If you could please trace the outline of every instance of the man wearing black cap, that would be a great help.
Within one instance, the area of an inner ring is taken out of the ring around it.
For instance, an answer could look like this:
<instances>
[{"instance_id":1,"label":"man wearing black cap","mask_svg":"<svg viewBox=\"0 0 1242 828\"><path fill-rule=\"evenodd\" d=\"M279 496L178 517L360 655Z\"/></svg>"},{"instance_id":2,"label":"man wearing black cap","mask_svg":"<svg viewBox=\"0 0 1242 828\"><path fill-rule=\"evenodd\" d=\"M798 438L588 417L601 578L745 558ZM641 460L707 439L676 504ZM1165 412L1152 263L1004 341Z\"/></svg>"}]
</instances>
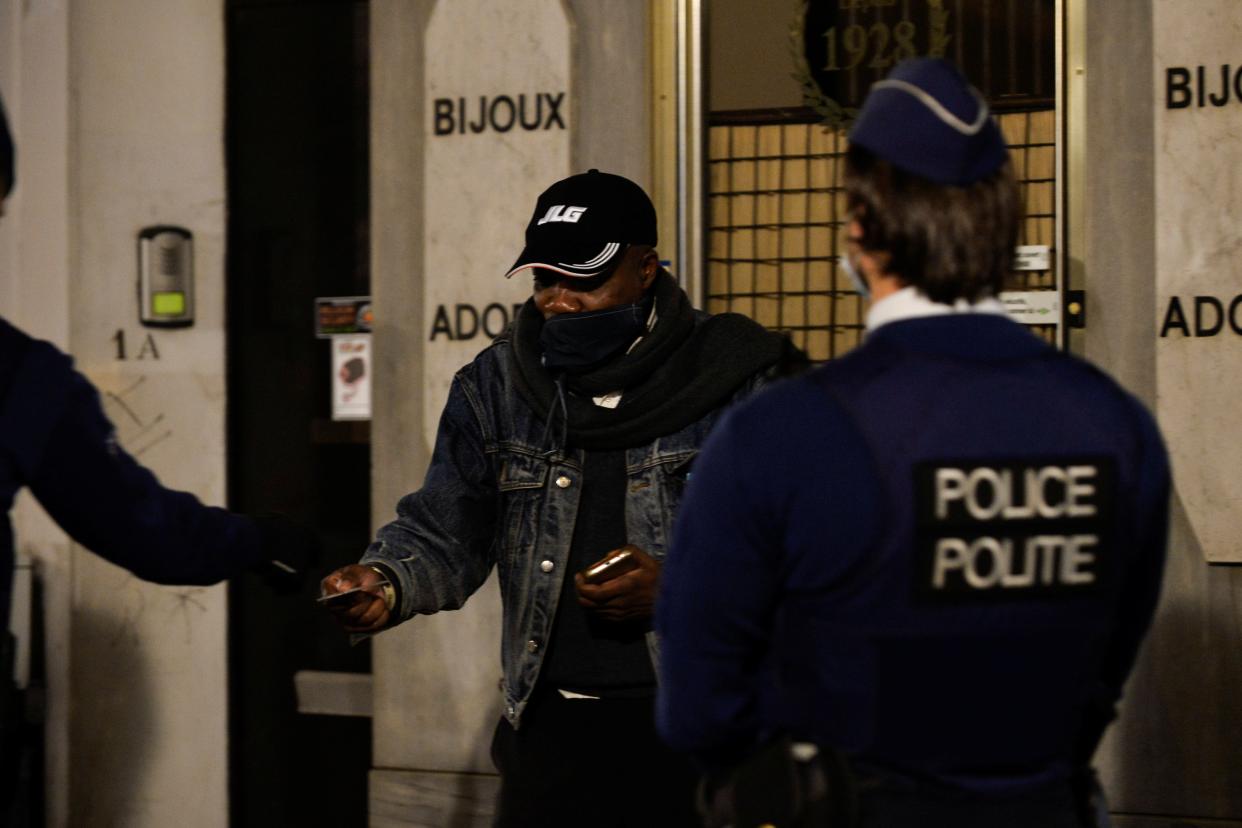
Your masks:
<instances>
[{"instance_id":1,"label":"man wearing black cap","mask_svg":"<svg viewBox=\"0 0 1242 828\"><path fill-rule=\"evenodd\" d=\"M710 317L695 310L671 276L658 265L655 209L641 188L624 178L594 170L557 182L540 196L526 232L526 246L509 273L533 276L533 294L511 327L454 378L424 488L401 499L396 520L383 528L358 565L334 572L323 581L328 594L361 585L370 591L338 613L350 631L376 631L419 614L459 607L496 565L504 601L503 661L505 714L496 731L492 754L502 775L498 826L650 826L695 824L692 802L694 775L687 762L662 746L655 734L652 611L672 521L699 447L725 407L798 359L786 340L733 313ZM626 549L627 559L588 579L583 573L614 550Z\"/></svg>"},{"instance_id":2,"label":"man wearing black cap","mask_svg":"<svg viewBox=\"0 0 1242 828\"><path fill-rule=\"evenodd\" d=\"M849 814L852 795L864 826L1077 826L1093 824L1090 763L1154 611L1164 559L1169 481L1166 456L1154 422L1143 406L1098 370L1049 346L1004 316L997 297L1014 253L1020 201L1004 142L982 98L945 62L923 58L903 63L872 89L851 132L845 175L849 214L846 266L871 299L865 342L851 354L734 410L717 429L699 459L665 567L657 623L663 642L658 726L668 742L719 768L743 761L774 736L811 744L792 752L804 759L818 747L845 757L856 785L839 793L838 813ZM716 802L725 807L740 789L724 786Z\"/></svg>"},{"instance_id":3,"label":"man wearing black cap","mask_svg":"<svg viewBox=\"0 0 1242 828\"><path fill-rule=\"evenodd\" d=\"M303 530L278 516L251 518L202 504L193 494L167 489L117 443L112 425L101 410L98 391L72 366L72 360L49 343L34 339L0 318L0 519L0 617L5 641L0 650L8 652L8 631L14 545L8 513L19 490L28 487L52 518L78 543L143 579L164 584L213 584L250 568L270 576L273 585L288 589L297 585L300 571L317 556L317 541ZM0 102L0 215L15 182L14 148ZM0 733L0 766L16 761L12 734ZM0 768L0 785L13 779L10 767ZM0 822L4 822L7 795L0 790ZM11 676L0 675L0 683L11 681Z\"/></svg>"}]
</instances>

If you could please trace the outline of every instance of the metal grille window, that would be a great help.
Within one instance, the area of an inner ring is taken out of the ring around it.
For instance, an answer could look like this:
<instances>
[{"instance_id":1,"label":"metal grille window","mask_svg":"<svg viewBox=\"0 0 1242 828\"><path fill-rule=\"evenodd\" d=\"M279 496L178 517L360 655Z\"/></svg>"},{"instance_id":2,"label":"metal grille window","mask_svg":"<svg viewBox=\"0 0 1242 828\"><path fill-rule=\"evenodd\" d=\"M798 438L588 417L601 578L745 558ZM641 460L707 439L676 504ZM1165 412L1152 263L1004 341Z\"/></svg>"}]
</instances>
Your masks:
<instances>
[{"instance_id":1,"label":"metal grille window","mask_svg":"<svg viewBox=\"0 0 1242 828\"><path fill-rule=\"evenodd\" d=\"M790 113L781 110L714 122L709 131L710 213L706 302L709 312L740 312L772 329L784 331L818 363L840 355L861 341L866 307L837 265L845 240L845 196L840 182L847 141L844 133L790 117ZM999 122L1010 146L1026 209L1019 245L1055 245L1055 121L1053 109L999 114ZM1013 287L1024 290L1056 289L1056 273L1051 269L1014 274ZM1041 335L1054 340L1056 326L1035 326Z\"/></svg>"},{"instance_id":2,"label":"metal grille window","mask_svg":"<svg viewBox=\"0 0 1242 828\"><path fill-rule=\"evenodd\" d=\"M1050 264L1055 268L1056 190L1055 110L1046 110L1000 114L998 120L1009 147L1023 198L1024 216L1018 244L1023 245L1047 245L1051 251ZM1055 269L1041 271L1025 271L1013 274L1011 284L1015 290L1056 289L1057 283Z\"/></svg>"}]
</instances>

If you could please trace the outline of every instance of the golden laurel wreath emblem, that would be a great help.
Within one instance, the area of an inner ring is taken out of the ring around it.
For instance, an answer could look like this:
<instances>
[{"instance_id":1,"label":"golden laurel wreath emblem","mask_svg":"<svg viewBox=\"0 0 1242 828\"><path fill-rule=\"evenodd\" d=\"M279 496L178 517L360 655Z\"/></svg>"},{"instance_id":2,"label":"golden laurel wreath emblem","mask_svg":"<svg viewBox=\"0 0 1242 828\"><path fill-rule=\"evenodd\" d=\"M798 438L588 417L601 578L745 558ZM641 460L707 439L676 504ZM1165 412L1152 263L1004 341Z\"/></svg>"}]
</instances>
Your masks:
<instances>
[{"instance_id":1,"label":"golden laurel wreath emblem","mask_svg":"<svg viewBox=\"0 0 1242 828\"><path fill-rule=\"evenodd\" d=\"M857 108L843 106L824 92L816 80L805 55L805 26L811 0L803 0L792 24L789 29L790 54L794 65L792 76L799 84L802 90L804 104L813 109L821 118L821 123L830 128L846 129L858 115ZM926 57L944 57L951 37L948 33L949 13L944 7L944 0L926 0L929 24Z\"/></svg>"}]
</instances>

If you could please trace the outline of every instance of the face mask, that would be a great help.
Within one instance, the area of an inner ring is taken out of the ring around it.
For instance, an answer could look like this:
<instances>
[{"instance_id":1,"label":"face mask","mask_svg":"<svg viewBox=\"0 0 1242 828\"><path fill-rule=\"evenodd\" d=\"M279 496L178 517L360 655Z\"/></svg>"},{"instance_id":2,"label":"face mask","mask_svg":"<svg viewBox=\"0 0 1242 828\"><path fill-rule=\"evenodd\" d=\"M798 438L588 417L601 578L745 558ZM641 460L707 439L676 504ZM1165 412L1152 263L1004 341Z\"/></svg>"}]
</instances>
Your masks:
<instances>
[{"instance_id":1,"label":"face mask","mask_svg":"<svg viewBox=\"0 0 1242 828\"><path fill-rule=\"evenodd\" d=\"M649 302L641 302L588 312L558 314L545 321L540 335L544 366L551 371L579 370L600 364L624 350L646 331L646 322L649 312Z\"/></svg>"},{"instance_id":2,"label":"face mask","mask_svg":"<svg viewBox=\"0 0 1242 828\"><path fill-rule=\"evenodd\" d=\"M870 299L870 290L864 278L855 265L853 261L848 254L839 256L840 267L849 279L858 293L865 299Z\"/></svg>"}]
</instances>

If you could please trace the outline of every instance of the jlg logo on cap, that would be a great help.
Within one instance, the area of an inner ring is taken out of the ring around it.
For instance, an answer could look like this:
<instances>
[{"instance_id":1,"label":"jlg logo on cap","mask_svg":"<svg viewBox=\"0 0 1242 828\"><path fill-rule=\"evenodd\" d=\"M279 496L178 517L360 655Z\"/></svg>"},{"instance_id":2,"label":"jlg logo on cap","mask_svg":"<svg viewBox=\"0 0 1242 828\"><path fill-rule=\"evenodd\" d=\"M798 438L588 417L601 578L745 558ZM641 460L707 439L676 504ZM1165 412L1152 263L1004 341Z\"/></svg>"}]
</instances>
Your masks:
<instances>
[{"instance_id":1,"label":"jlg logo on cap","mask_svg":"<svg viewBox=\"0 0 1242 828\"><path fill-rule=\"evenodd\" d=\"M537 225L542 225L550 222L554 223L558 222L577 223L582 215L589 208L576 206L555 205L551 207L545 215L537 223Z\"/></svg>"}]
</instances>

